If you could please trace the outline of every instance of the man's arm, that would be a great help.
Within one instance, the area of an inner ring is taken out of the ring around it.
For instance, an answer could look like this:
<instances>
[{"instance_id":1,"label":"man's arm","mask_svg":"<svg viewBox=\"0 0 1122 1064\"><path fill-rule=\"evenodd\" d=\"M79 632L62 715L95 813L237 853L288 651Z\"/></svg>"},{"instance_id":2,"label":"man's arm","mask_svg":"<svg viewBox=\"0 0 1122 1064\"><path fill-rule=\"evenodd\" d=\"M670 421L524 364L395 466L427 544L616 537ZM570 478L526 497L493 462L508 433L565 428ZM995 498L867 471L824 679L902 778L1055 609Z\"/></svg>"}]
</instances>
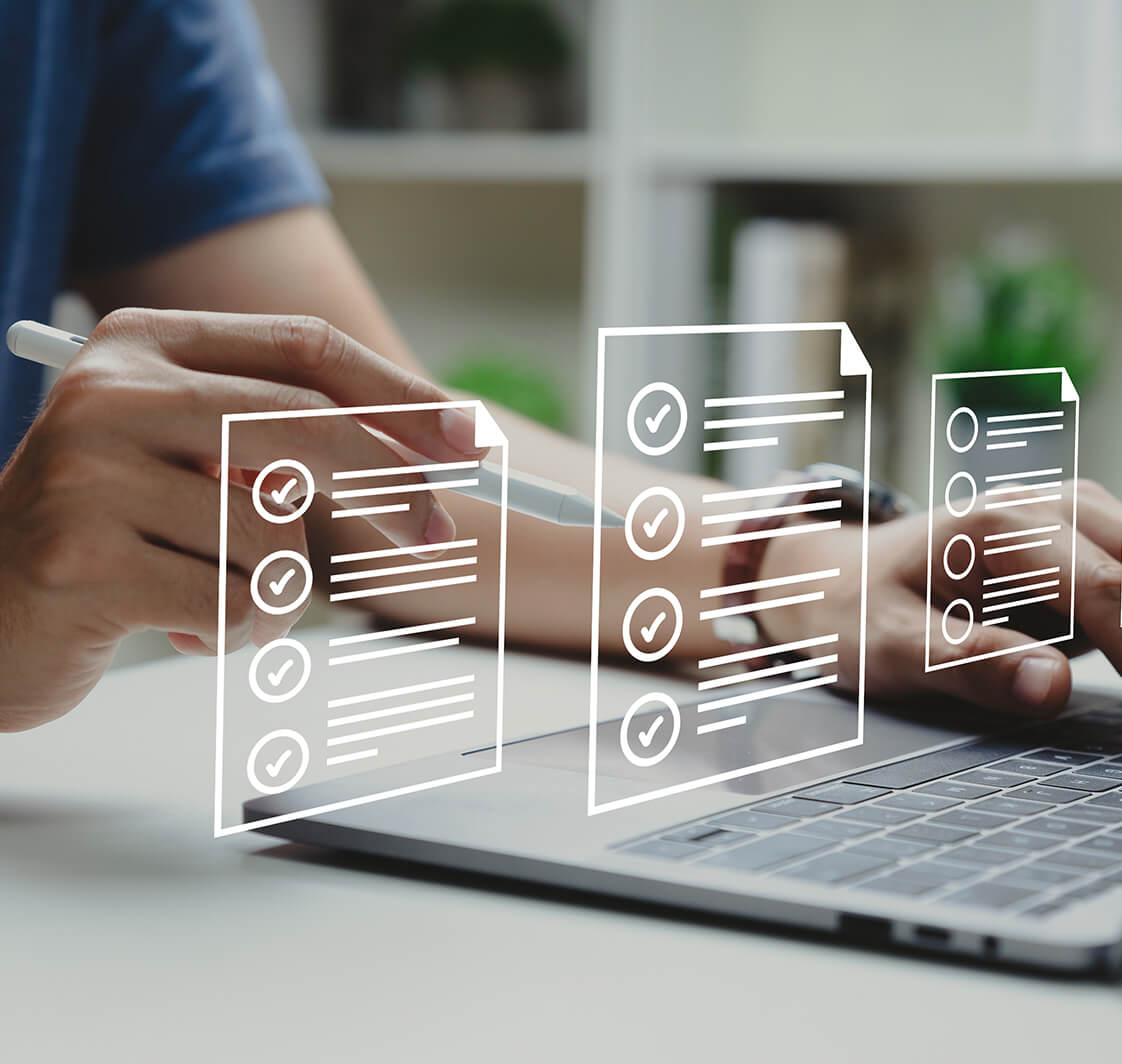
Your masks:
<instances>
[{"instance_id":1,"label":"man's arm","mask_svg":"<svg viewBox=\"0 0 1122 1064\"><path fill-rule=\"evenodd\" d=\"M284 212L225 229L133 267L85 281L82 288L100 314L125 305L318 316L410 371L425 375L425 368L409 350L328 214L317 207ZM507 628L510 639L564 649L586 649L590 633L592 530L562 527L512 513L509 525ZM592 495L594 469L590 449L509 412L494 410L509 439L512 467L570 485ZM605 543L604 571L614 574L603 608L602 646L622 651L619 619L634 596L650 585L650 572L630 552L621 533ZM696 588L720 584L720 557L696 548L679 550L659 565L659 582L696 593ZM326 518L327 504L319 501L309 516L311 551L369 549L375 532L369 528L344 530ZM447 492L443 500L463 537L470 537L493 520L488 504ZM607 481L620 494L604 501L622 513L647 482L639 466L619 460ZM695 616L686 625L675 654L694 658L720 652L723 646ZM469 586L448 589L449 608L458 602L492 624ZM394 617L412 620L406 605L394 603ZM678 489L683 499L700 495L693 484ZM375 389L369 402L380 399Z\"/></svg>"},{"instance_id":2,"label":"man's arm","mask_svg":"<svg viewBox=\"0 0 1122 1064\"><path fill-rule=\"evenodd\" d=\"M126 304L318 315L403 367L423 373L369 286L329 217L320 209L300 209L225 229L135 267L88 282L85 289L101 312ZM896 697L930 688L997 709L1043 714L1061 709L1070 691L1071 670L1060 648L1048 645L925 675L922 658L927 609L924 592L925 523L903 520L871 531L866 674L869 694ZM511 514L507 605L508 633L513 639L573 650L588 646L592 536L588 529L563 528ZM1096 485L1083 484L1080 491L1080 533L1066 526L1056 549L1070 558L1070 537L1076 539L1080 562L1075 571L1077 620L1087 637L1122 668L1122 635L1117 625L1121 568L1118 563L1122 504ZM591 491L594 461L588 448L510 414L496 411L509 439L513 466ZM632 555L620 534L604 544L603 571L612 575L602 597L601 647L622 650L619 622L633 597L651 584L650 569ZM768 609L767 632L775 643L842 624L830 611L861 593L855 567L847 565L844 586L826 603ZM691 599L699 588L722 585L721 556L686 541L658 566L658 582ZM808 536L774 540L762 557L762 578L825 566ZM615 457L607 481L614 489L604 503L623 512L648 480L638 466ZM682 658L721 655L727 648L693 613L674 652ZM446 502L461 535L473 535L488 519L482 502L448 494ZM1022 645L1026 637L1010 629L986 628L975 636L989 649ZM850 667L838 669L850 687L857 681L857 632L846 629L841 645ZM695 477L666 480L683 498L699 498L703 484ZM329 522L321 519L308 527L314 551L326 549ZM466 586L447 598L483 617ZM839 549L856 549L851 535ZM978 535L989 530L985 514ZM363 528L350 534L378 535Z\"/></svg>"}]
</instances>

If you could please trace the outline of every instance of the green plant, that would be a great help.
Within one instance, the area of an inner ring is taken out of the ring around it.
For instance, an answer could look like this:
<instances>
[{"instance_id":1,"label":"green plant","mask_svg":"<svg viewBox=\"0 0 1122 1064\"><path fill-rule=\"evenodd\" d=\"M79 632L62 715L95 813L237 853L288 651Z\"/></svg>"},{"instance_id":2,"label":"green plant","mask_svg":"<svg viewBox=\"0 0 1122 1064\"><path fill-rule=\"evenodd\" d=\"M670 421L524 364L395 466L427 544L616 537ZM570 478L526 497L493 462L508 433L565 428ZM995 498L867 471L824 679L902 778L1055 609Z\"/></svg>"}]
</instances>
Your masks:
<instances>
[{"instance_id":1,"label":"green plant","mask_svg":"<svg viewBox=\"0 0 1122 1064\"><path fill-rule=\"evenodd\" d=\"M976 373L985 371L1064 367L1078 391L1092 379L1101 356L1092 325L1094 309L1089 285L1079 270L1067 259L1054 255L1010 256L991 249L967 263L956 284L945 295L943 312L935 328L934 345L938 370L953 373ZM1052 385L1039 375L1005 377L976 377L958 382L957 393L962 403L984 409L1010 408L1049 401Z\"/></svg>"},{"instance_id":2,"label":"green plant","mask_svg":"<svg viewBox=\"0 0 1122 1064\"><path fill-rule=\"evenodd\" d=\"M421 18L413 27L407 49L409 63L413 68L432 70L454 76L485 68L499 68L527 75L555 74L564 67L570 56L570 44L563 27L548 7L533 0L448 0Z\"/></svg>"},{"instance_id":3,"label":"green plant","mask_svg":"<svg viewBox=\"0 0 1122 1064\"><path fill-rule=\"evenodd\" d=\"M508 351L480 350L466 352L454 367L442 375L442 382L449 388L465 391L484 399L492 400L513 411L554 429L563 429L565 425L564 405L552 380L541 372L526 366L529 356Z\"/></svg>"}]
</instances>

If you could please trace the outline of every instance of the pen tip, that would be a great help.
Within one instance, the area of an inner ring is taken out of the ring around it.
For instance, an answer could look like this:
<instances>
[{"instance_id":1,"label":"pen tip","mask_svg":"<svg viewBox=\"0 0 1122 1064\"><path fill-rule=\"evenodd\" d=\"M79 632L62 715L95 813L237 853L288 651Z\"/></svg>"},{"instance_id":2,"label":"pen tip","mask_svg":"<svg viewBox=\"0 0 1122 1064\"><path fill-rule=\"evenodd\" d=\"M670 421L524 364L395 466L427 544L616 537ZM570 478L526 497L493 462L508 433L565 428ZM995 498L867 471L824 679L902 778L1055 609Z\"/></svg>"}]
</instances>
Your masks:
<instances>
[{"instance_id":1,"label":"pen tip","mask_svg":"<svg viewBox=\"0 0 1122 1064\"><path fill-rule=\"evenodd\" d=\"M623 527L626 523L625 518L613 511L607 508L602 508L601 513L601 523L603 528L616 527Z\"/></svg>"}]
</instances>

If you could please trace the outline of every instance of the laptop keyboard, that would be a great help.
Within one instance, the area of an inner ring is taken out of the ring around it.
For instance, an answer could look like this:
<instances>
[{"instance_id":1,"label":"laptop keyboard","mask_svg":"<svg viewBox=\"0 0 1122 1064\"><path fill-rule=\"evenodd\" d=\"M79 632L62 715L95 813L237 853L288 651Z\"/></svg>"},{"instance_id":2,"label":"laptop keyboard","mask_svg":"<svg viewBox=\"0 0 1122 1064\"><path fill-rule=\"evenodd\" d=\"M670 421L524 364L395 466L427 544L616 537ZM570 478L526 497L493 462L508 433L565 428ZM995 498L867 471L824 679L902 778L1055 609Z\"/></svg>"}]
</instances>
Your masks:
<instances>
[{"instance_id":1,"label":"laptop keyboard","mask_svg":"<svg viewBox=\"0 0 1122 1064\"><path fill-rule=\"evenodd\" d=\"M1050 724L1013 740L986 740L909 759L762 801L623 844L619 849L632 854L681 863L693 863L880 893L1043 916L1122 885L1122 709L1108 707Z\"/></svg>"}]
</instances>

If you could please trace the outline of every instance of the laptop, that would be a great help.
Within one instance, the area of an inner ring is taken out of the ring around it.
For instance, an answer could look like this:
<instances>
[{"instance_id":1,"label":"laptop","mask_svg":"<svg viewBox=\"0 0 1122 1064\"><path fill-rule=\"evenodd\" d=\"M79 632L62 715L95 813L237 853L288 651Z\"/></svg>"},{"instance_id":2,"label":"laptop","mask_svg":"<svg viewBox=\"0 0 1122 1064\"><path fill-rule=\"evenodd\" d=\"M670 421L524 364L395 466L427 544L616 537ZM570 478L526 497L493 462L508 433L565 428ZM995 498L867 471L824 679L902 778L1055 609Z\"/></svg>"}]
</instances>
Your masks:
<instances>
[{"instance_id":1,"label":"laptop","mask_svg":"<svg viewBox=\"0 0 1122 1064\"><path fill-rule=\"evenodd\" d=\"M592 817L587 815L588 728L554 732L504 745L502 773L264 827L265 834L293 841L804 929L872 945L974 958L985 962L1110 977L1122 974L1122 709L1115 695L1080 691L1063 717L1041 725L990 717L979 731L977 714L947 705L867 707L864 745ZM756 743L782 742L782 730L812 701L816 720L835 712L840 728L852 722L852 706L838 696L812 691L788 697L752 726ZM243 807L247 822L329 803L338 798L330 782L250 801ZM639 770L650 784L659 766L637 769L621 756L598 768L598 792L614 778L624 790ZM430 778L454 775L494 751L469 750L435 759ZM393 789L395 772L413 778L409 768L379 769L376 789ZM680 756L714 757L711 751L689 750L686 734ZM604 750L620 724L605 721ZM714 763L713 776L730 767Z\"/></svg>"}]
</instances>

